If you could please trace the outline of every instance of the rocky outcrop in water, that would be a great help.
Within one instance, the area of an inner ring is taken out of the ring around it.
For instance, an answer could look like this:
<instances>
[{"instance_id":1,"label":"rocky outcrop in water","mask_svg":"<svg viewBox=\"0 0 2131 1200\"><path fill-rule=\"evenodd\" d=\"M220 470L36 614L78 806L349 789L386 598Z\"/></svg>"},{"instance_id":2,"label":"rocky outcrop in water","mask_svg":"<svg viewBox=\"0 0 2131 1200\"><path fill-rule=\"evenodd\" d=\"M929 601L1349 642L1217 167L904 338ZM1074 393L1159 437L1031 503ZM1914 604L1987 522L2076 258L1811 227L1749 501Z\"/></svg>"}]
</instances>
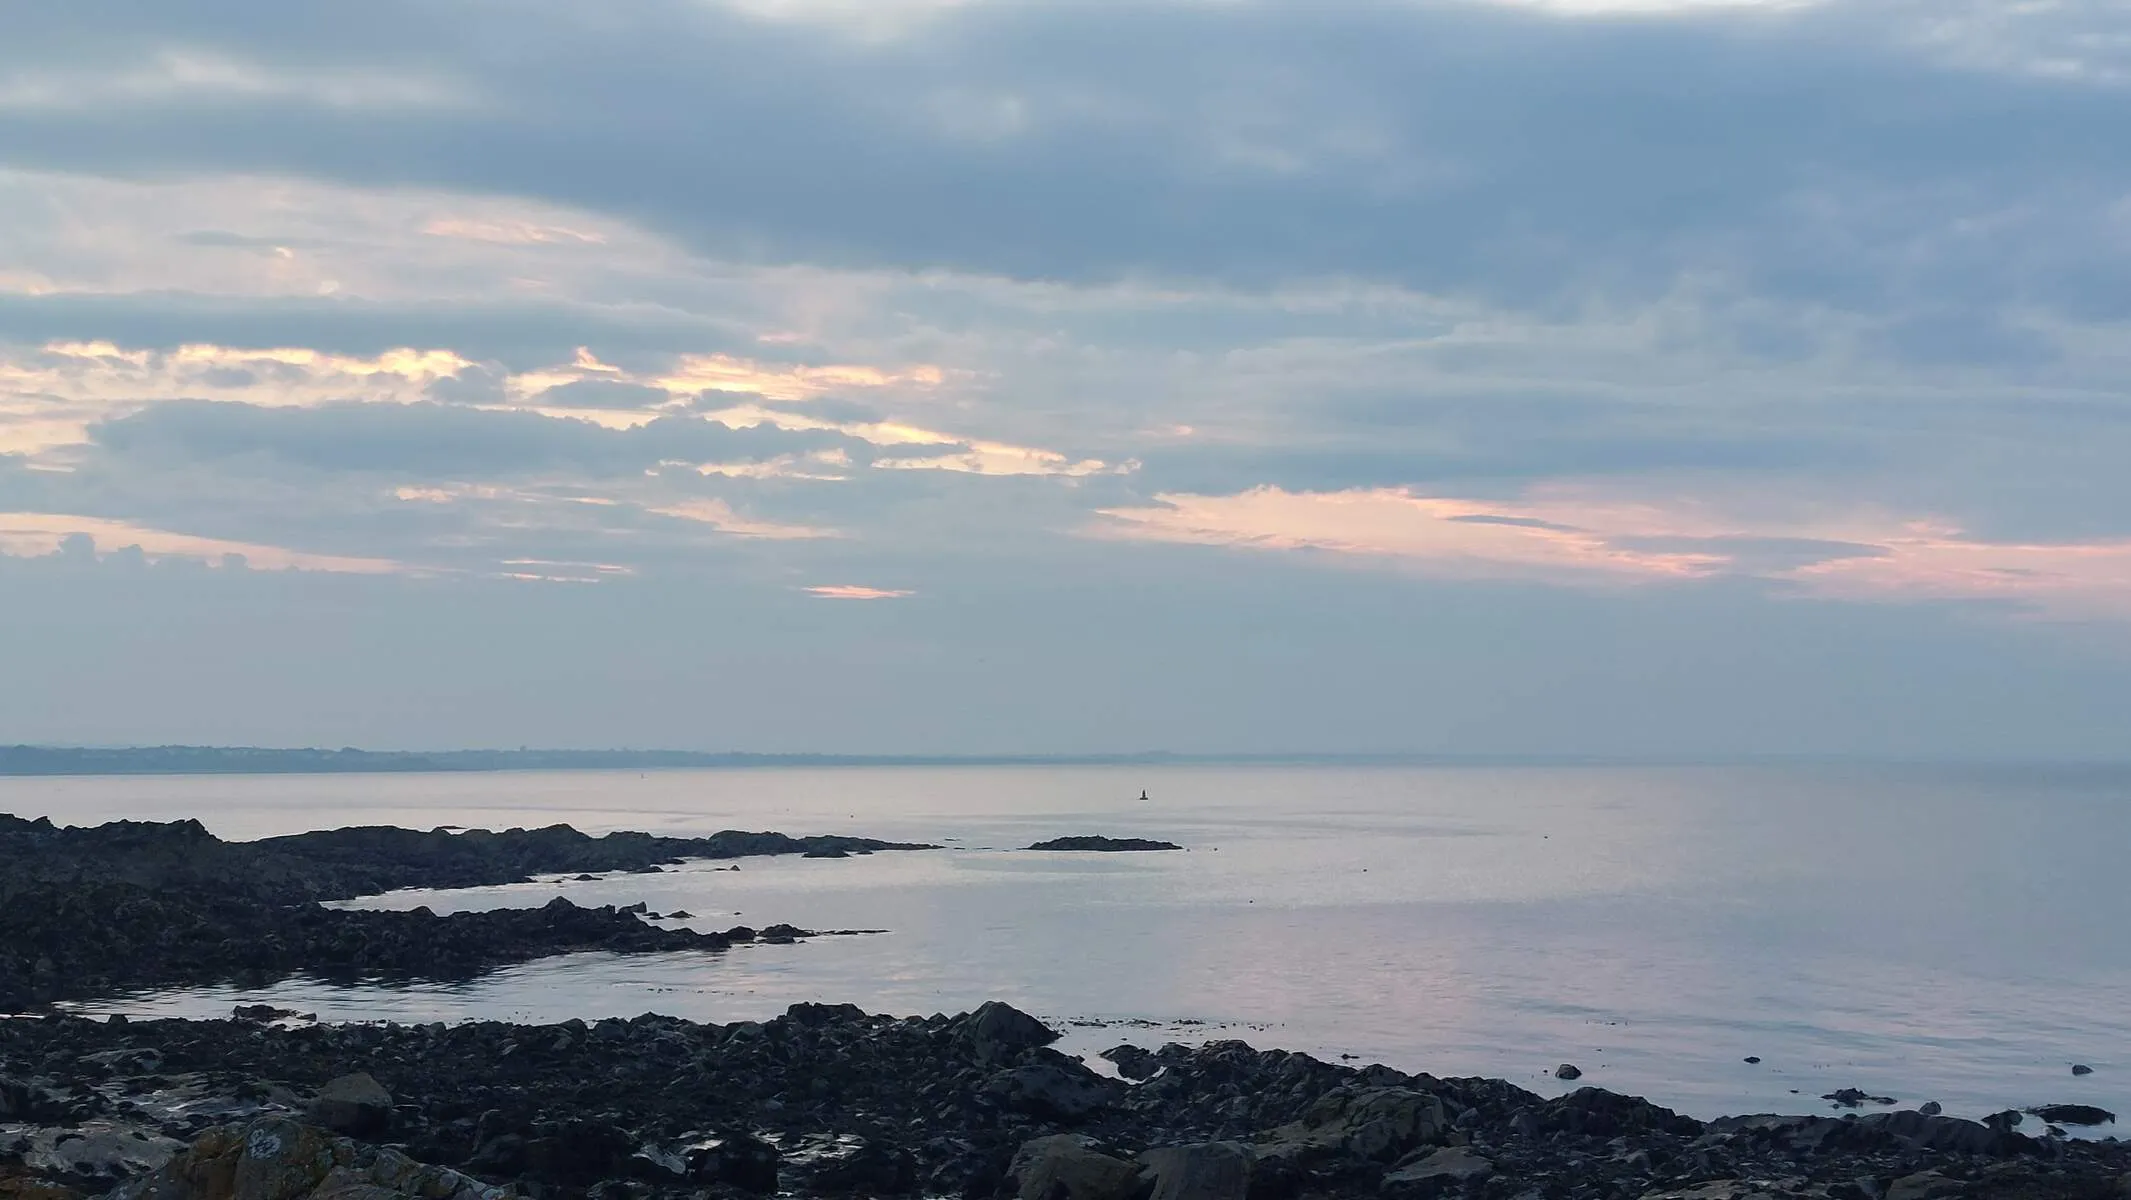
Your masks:
<instances>
[{"instance_id":1,"label":"rocky outcrop in water","mask_svg":"<svg viewBox=\"0 0 2131 1200\"><path fill-rule=\"evenodd\" d=\"M805 1197L945 1196L1083 1200L1285 1200L1337 1196L1485 1200L1926 1200L1947 1195L2016 1200L2119 1200L2131 1146L2030 1137L1980 1123L1901 1110L1854 1117L1749 1117L1702 1123L1634 1098L1590 1088L1549 1100L1503 1082L1350 1068L1234 1042L1151 1050L1152 1076L1136 1086L1105 1078L1051 1049L1043 1025L1001 1004L960 1017L888 1018L841 1006L800 1005L778 1020L713 1026L657 1016L554 1025L292 1026L243 1021L102 1023L76 1018L0 1021L0 1073L56 1124L130 1123L148 1139L211 1139L193 1161L225 1161L236 1129L321 1114L320 1097L377 1094L344 1078L367 1073L392 1100L389 1127L370 1139L415 1162L536 1197L611 1200L787 1193ZM223 1200L137 1185L120 1200ZM313 1130L338 1165L372 1152ZM1034 1078L1075 1102L1028 1104ZM326 1200L312 1188L274 1200Z\"/></svg>"},{"instance_id":2,"label":"rocky outcrop in water","mask_svg":"<svg viewBox=\"0 0 2131 1200\"><path fill-rule=\"evenodd\" d=\"M93 827L55 827L47 818L31 821L0 814L0 900L39 885L93 880L160 891L212 888L226 895L273 903L340 900L405 888L457 888L526 882L536 876L632 872L689 861L839 850L851 854L938 847L843 836L791 837L779 833L724 831L701 838L675 838L623 831L595 837L563 825L530 830L419 831L389 827L356 827L243 842L223 842L195 820L160 823L121 821Z\"/></svg>"},{"instance_id":3,"label":"rocky outcrop in water","mask_svg":"<svg viewBox=\"0 0 2131 1200\"><path fill-rule=\"evenodd\" d=\"M1107 852L1141 852L1182 850L1182 846L1170 842L1139 838L1114 838L1103 836L1067 836L1036 843L1026 848L1033 851Z\"/></svg>"},{"instance_id":4,"label":"rocky outcrop in water","mask_svg":"<svg viewBox=\"0 0 2131 1200\"><path fill-rule=\"evenodd\" d=\"M195 821L164 823L118 822L90 828L67 828L0 815L0 1012L136 989L234 981L258 984L301 971L332 979L462 978L502 965L575 951L649 952L720 951L745 940L789 941L812 934L789 927L702 932L651 926L634 911L580 907L560 898L541 908L437 915L430 911L346 911L320 904L410 886L441 888L521 882L537 874L643 870L689 859L834 850L856 853L923 847L859 838L791 838L781 834L730 832L689 840L620 833L594 838L565 827L488 833L359 828L242 843L223 842Z\"/></svg>"}]
</instances>

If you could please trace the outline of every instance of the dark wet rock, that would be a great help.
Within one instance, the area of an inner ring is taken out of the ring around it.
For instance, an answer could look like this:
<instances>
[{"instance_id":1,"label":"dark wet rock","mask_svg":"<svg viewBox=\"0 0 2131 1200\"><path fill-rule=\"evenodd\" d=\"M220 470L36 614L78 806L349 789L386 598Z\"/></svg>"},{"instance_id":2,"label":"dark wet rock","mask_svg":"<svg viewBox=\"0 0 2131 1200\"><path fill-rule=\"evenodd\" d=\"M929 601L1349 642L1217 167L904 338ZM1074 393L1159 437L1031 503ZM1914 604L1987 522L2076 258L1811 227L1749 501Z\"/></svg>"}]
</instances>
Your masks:
<instances>
[{"instance_id":1,"label":"dark wet rock","mask_svg":"<svg viewBox=\"0 0 2131 1200\"><path fill-rule=\"evenodd\" d=\"M1147 1200L1245 1200L1251 1193L1255 1157L1247 1147L1235 1142L1213 1142L1188 1145L1159 1147L1145 1151L1139 1157L1145 1179L1151 1184Z\"/></svg>"},{"instance_id":2,"label":"dark wet rock","mask_svg":"<svg viewBox=\"0 0 2131 1200\"><path fill-rule=\"evenodd\" d=\"M1367 1160L1394 1161L1418 1147L1437 1144L1451 1132L1452 1114L1440 1097L1408 1088L1349 1086L1329 1092L1316 1101L1299 1120L1276 1129L1255 1148L1260 1159L1309 1159L1336 1152Z\"/></svg>"},{"instance_id":3,"label":"dark wet rock","mask_svg":"<svg viewBox=\"0 0 2131 1200\"><path fill-rule=\"evenodd\" d=\"M983 1094L1015 1112L1074 1124L1099 1111L1114 1106L1122 1097L1120 1086L1093 1073L1076 1063L1070 1067L1048 1064L1023 1066L999 1072L984 1083Z\"/></svg>"},{"instance_id":4,"label":"dark wet rock","mask_svg":"<svg viewBox=\"0 0 2131 1200\"><path fill-rule=\"evenodd\" d=\"M1417 1156L1411 1161L1400 1164L1384 1176L1382 1182L1386 1189L1395 1189L1408 1185L1465 1184L1488 1178L1495 1173L1495 1163L1464 1147L1446 1147Z\"/></svg>"},{"instance_id":5,"label":"dark wet rock","mask_svg":"<svg viewBox=\"0 0 2131 1200\"><path fill-rule=\"evenodd\" d=\"M420 1163L397 1151L367 1146L286 1120L266 1119L247 1126L230 1126L210 1131L157 1170L117 1189L108 1200L499 1200L506 1192L457 1172Z\"/></svg>"},{"instance_id":6,"label":"dark wet rock","mask_svg":"<svg viewBox=\"0 0 2131 1200\"><path fill-rule=\"evenodd\" d=\"M308 1118L312 1123L333 1132L359 1138L374 1138L386 1132L391 1126L394 1110L394 1097L373 1077L363 1071L332 1079L319 1088L306 1110Z\"/></svg>"},{"instance_id":7,"label":"dark wet rock","mask_svg":"<svg viewBox=\"0 0 2131 1200\"><path fill-rule=\"evenodd\" d=\"M1937 1101L1928 1101L1918 1107L1917 1111L1926 1116L1939 1116L1943 1111L1943 1106Z\"/></svg>"},{"instance_id":8,"label":"dark wet rock","mask_svg":"<svg viewBox=\"0 0 2131 1200\"><path fill-rule=\"evenodd\" d=\"M809 1161L788 1171L780 1186L809 1196L899 1196L915 1191L918 1183L917 1160L909 1148L860 1139L811 1156Z\"/></svg>"},{"instance_id":9,"label":"dark wet rock","mask_svg":"<svg viewBox=\"0 0 2131 1200\"><path fill-rule=\"evenodd\" d=\"M2115 1122L2115 1113L2091 1105L2075 1104L2050 1104L2029 1108L2028 1112L2049 1123L2063 1125L2091 1126Z\"/></svg>"},{"instance_id":10,"label":"dark wet rock","mask_svg":"<svg viewBox=\"0 0 2131 1200\"><path fill-rule=\"evenodd\" d=\"M1098 1056L1115 1065L1121 1077L1135 1081L1143 1081L1152 1077L1161 1067L1155 1053L1126 1043L1101 1052Z\"/></svg>"},{"instance_id":11,"label":"dark wet rock","mask_svg":"<svg viewBox=\"0 0 2131 1200\"><path fill-rule=\"evenodd\" d=\"M1130 1200L1140 1188L1140 1166L1100 1151L1090 1139L1072 1135L1054 1135L1025 1142L1016 1152L1006 1174L1019 1200Z\"/></svg>"},{"instance_id":12,"label":"dark wet rock","mask_svg":"<svg viewBox=\"0 0 2131 1200\"><path fill-rule=\"evenodd\" d=\"M692 1177L703 1182L722 1183L748 1193L764 1195L773 1193L779 1188L781 1155L777 1147L765 1140L745 1133L731 1133L696 1151L689 1157L688 1166Z\"/></svg>"},{"instance_id":13,"label":"dark wet rock","mask_svg":"<svg viewBox=\"0 0 2131 1200\"><path fill-rule=\"evenodd\" d=\"M1594 1087L1585 1087L1538 1106L1536 1115L1542 1129L1549 1132L1603 1138L1652 1133L1689 1137L1702 1133L1702 1124L1639 1097L1622 1095Z\"/></svg>"},{"instance_id":14,"label":"dark wet rock","mask_svg":"<svg viewBox=\"0 0 2131 1200\"><path fill-rule=\"evenodd\" d=\"M1583 1074L1581 1069L1572 1064L1560 1064L1552 1073L1556 1079L1567 1081L1579 1080Z\"/></svg>"},{"instance_id":15,"label":"dark wet rock","mask_svg":"<svg viewBox=\"0 0 2131 1200\"><path fill-rule=\"evenodd\" d=\"M1857 1108L1869 1103L1884 1106L1891 1106L1898 1103L1897 1098L1873 1095L1856 1088L1844 1088L1824 1095L1820 1098L1831 1101L1835 1106L1843 1108Z\"/></svg>"},{"instance_id":16,"label":"dark wet rock","mask_svg":"<svg viewBox=\"0 0 2131 1200\"><path fill-rule=\"evenodd\" d=\"M1058 1040L1061 1035L1033 1017L1000 1001L988 1001L973 1012L959 1019L957 1034L970 1048L979 1062L1000 1063L1017 1059L1027 1050L1045 1047Z\"/></svg>"},{"instance_id":17,"label":"dark wet rock","mask_svg":"<svg viewBox=\"0 0 2131 1200\"><path fill-rule=\"evenodd\" d=\"M2091 1066L2084 1064L2076 1064L2071 1067L2071 1073L2075 1076L2084 1076L2093 1074L2094 1070Z\"/></svg>"},{"instance_id":18,"label":"dark wet rock","mask_svg":"<svg viewBox=\"0 0 2131 1200\"><path fill-rule=\"evenodd\" d=\"M850 850L840 847L831 846L812 848L802 852L802 858L825 859L840 859L852 857Z\"/></svg>"},{"instance_id":19,"label":"dark wet rock","mask_svg":"<svg viewBox=\"0 0 2131 1200\"><path fill-rule=\"evenodd\" d=\"M1761 1057L1749 1055L1743 1058L1743 1062L1750 1065L1758 1065L1763 1061Z\"/></svg>"},{"instance_id":20,"label":"dark wet rock","mask_svg":"<svg viewBox=\"0 0 2131 1200\"><path fill-rule=\"evenodd\" d=\"M1103 836L1067 836L1036 843L1026 848L1033 851L1116 852L1142 852L1183 850L1180 845L1164 841L1139 838L1114 838Z\"/></svg>"}]
</instances>

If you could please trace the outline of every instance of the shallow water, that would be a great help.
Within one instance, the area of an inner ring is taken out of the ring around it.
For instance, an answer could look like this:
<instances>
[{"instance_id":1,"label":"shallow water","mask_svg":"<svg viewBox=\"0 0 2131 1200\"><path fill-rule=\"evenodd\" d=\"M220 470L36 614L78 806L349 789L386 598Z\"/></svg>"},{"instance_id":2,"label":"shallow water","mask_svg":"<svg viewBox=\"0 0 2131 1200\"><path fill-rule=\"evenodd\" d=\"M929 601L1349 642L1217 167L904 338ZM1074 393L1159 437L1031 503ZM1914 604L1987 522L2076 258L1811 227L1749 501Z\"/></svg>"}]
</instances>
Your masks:
<instances>
[{"instance_id":1,"label":"shallow water","mask_svg":"<svg viewBox=\"0 0 2131 1200\"><path fill-rule=\"evenodd\" d=\"M699 928L777 922L889 932L702 956L574 956L503 971L466 985L351 989L300 980L261 990L191 989L96 1007L144 1015L223 1015L234 1002L273 1002L337 1019L561 1019L657 1011L716 1021L772 1016L796 1000L847 1001L898 1014L958 1011L1000 997L1072 1028L1068 1050L1221 1036L1440 1073L1497 1075L1551 1093L1556 1063L1575 1062L1587 1083L1638 1093L1694 1113L1826 1109L1818 1095L1848 1085L1969 1115L2041 1102L2130 1103L2131 888L2118 867L2131 835L2131 769L1158 768L1033 767L292 777L0 780L0 810L75 822L198 815L222 837L245 838L346 824L539 825L694 834L732 827L940 841L950 849L839 860L747 859L736 872L698 863L666 874L374 898L364 905L448 909L541 903L553 895L691 911ZM1011 849L1071 832L1162 837L1190 847L1183 853L1072 856Z\"/></svg>"}]
</instances>

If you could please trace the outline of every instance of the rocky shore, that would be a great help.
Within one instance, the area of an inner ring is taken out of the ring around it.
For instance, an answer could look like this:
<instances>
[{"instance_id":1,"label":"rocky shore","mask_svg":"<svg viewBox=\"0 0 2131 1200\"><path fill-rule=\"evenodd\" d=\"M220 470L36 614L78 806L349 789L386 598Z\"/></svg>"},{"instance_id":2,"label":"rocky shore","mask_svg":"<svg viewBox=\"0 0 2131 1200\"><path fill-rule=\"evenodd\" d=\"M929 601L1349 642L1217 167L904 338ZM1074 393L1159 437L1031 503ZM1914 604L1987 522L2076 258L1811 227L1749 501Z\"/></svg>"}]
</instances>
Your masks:
<instances>
[{"instance_id":1,"label":"rocky shore","mask_svg":"<svg viewBox=\"0 0 2131 1200\"><path fill-rule=\"evenodd\" d=\"M1981 1123L1918 1110L1697 1120L1595 1087L1548 1099L1505 1082L1343 1066L1236 1042L1109 1049L1103 1071L1051 1048L1058 1035L1035 1018L995 1002L960 1016L888 1017L845 1006L799 1005L775 1020L715 1026L660 1016L557 1024L325 1025L257 1007L214 1021L91 1019L52 1010L0 1020L0 1200L502 1200L711 1200L764 1195L1052 1200L1303 1200L1316 1197L1496 1200L2119 1200L2131 1199L2131 1145L2066 1139L2038 1117L2006 1113ZM304 972L361 977L448 976L571 949L710 952L744 939L807 936L789 927L708 934L657 928L632 908L546 907L474 914L344 911L320 903L393 887L502 883L538 875L648 870L688 858L787 853L839 856L910 847L859 839L728 833L700 839L584 835L568 829L457 833L362 829L250 843L223 843L192 822L72 830L0 817L0 1007L23 1008L125 988Z\"/></svg>"},{"instance_id":2,"label":"rocky shore","mask_svg":"<svg viewBox=\"0 0 2131 1200\"><path fill-rule=\"evenodd\" d=\"M2010 1127L1905 1111L1841 1117L1741 1117L1706 1123L1595 1088L1548 1100L1504 1082L1409 1075L1380 1066L1356 1069L1238 1043L1117 1049L1107 1054L1137 1083L1108 1076L1048 1048L1056 1035L1033 1018L995 1002L967 1015L893 1019L843 1007L799 1005L777 1020L718 1026L656 1016L532 1027L502 1024L333 1026L261 1020L122 1022L58 1016L0 1021L0 1197L59 1200L127 1185L121 1200L481 1199L494 1184L531 1197L629 1198L763 1195L1016 1197L1022 1200L1276 1200L1315 1196L1482 1197L1504 1200L1933 1200L1938 1197L2097 1200L2125 1196L2131 1146L2030 1136ZM299 1183L276 1195L229 1182L247 1153ZM362 1175L355 1194L319 1188L341 1166ZM405 1184L426 1167L424 1191Z\"/></svg>"},{"instance_id":3,"label":"rocky shore","mask_svg":"<svg viewBox=\"0 0 2131 1200\"><path fill-rule=\"evenodd\" d=\"M455 914L340 910L323 904L408 887L453 888L522 882L539 875L655 871L687 860L783 854L857 854L932 847L848 837L794 838L775 833L724 832L694 840L623 832L595 838L563 826L536 830L425 832L388 828L354 828L245 843L221 841L195 821L72 828L0 815L0 1012L128 990L232 981L254 985L302 971L328 978L460 978L499 966L570 951L716 952L742 941L813 936L787 926L708 933L660 928L614 907L582 908L561 899L537 909Z\"/></svg>"}]
</instances>

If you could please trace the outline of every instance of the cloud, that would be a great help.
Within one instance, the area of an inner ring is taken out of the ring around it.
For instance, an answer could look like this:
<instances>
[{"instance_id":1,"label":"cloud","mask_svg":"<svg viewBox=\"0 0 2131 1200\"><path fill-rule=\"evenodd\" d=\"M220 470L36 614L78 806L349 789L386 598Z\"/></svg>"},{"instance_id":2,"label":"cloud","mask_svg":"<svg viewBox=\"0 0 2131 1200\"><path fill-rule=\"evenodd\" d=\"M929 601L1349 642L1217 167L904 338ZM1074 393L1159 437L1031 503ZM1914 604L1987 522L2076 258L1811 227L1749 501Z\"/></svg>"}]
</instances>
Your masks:
<instances>
[{"instance_id":1,"label":"cloud","mask_svg":"<svg viewBox=\"0 0 2131 1200\"><path fill-rule=\"evenodd\" d=\"M2064 619L2131 620L2131 539L2030 545L1982 539L1936 519L1869 512L1752 512L1704 499L1636 500L1555 483L1514 504L1415 494L1403 488L1301 494L1267 487L1227 496L1162 495L1155 506L1104 510L1089 536L1286 552L1395 564L1443 577L1528 579L1589 586L1672 583L1741 575L1779 583L1803 595L1873 602L1932 600L2010 603L2024 610Z\"/></svg>"},{"instance_id":2,"label":"cloud","mask_svg":"<svg viewBox=\"0 0 2131 1200\"><path fill-rule=\"evenodd\" d=\"M175 558L201 561L220 566L268 570L298 570L353 574L391 574L408 572L411 568L389 560L307 553L273 546L211 538L150 528L132 523L79 515L0 512L0 555L22 557L47 555L94 556L99 544L114 550L135 550L151 562Z\"/></svg>"},{"instance_id":3,"label":"cloud","mask_svg":"<svg viewBox=\"0 0 2131 1200\"><path fill-rule=\"evenodd\" d=\"M914 590L884 589L860 585L817 585L800 589L811 595L820 598L840 600L881 600L905 598L914 595Z\"/></svg>"},{"instance_id":4,"label":"cloud","mask_svg":"<svg viewBox=\"0 0 2131 1200\"><path fill-rule=\"evenodd\" d=\"M843 536L832 530L747 519L734 512L730 504L719 499L703 499L679 503L645 508L648 513L707 525L723 533L744 537L777 540L810 540Z\"/></svg>"}]
</instances>

